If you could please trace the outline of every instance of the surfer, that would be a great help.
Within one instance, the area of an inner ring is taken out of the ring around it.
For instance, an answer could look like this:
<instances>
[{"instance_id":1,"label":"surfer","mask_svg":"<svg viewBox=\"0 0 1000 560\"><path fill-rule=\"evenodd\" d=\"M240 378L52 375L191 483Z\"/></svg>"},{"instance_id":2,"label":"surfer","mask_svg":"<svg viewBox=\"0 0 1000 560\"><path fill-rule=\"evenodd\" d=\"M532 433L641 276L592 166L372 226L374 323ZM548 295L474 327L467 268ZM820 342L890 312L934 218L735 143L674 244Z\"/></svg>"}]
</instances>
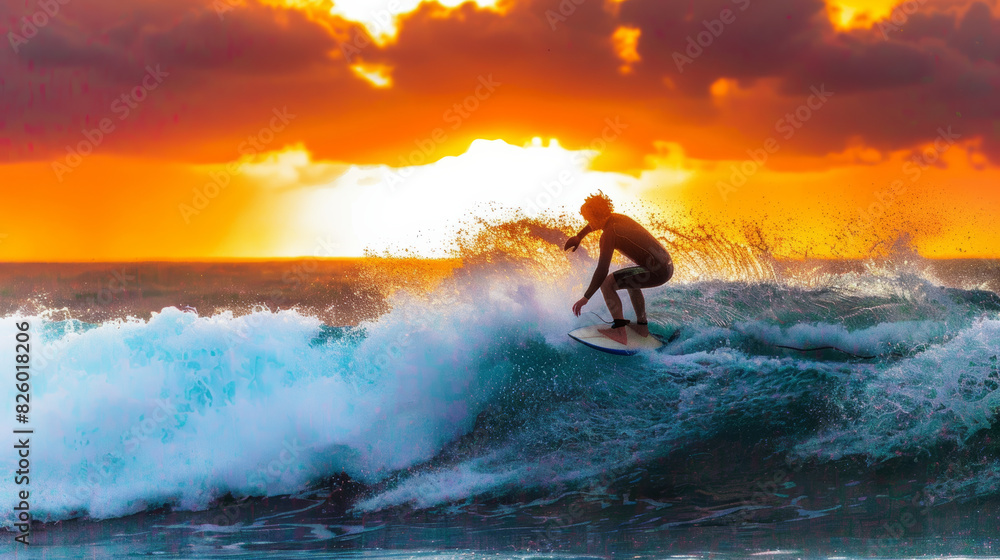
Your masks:
<instances>
[{"instance_id":1,"label":"surfer","mask_svg":"<svg viewBox=\"0 0 1000 560\"><path fill-rule=\"evenodd\" d=\"M643 336L649 336L644 296L640 290L662 285L672 278L673 268L671 256L655 237L637 222L625 215L613 213L613 203L601 190L595 195L588 196L580 210L581 214L588 223L578 234L567 240L563 250L577 249L585 236L593 231L602 231L598 264L590 284L583 297L573 305L573 313L579 317L582 309L600 287L614 322L610 329L602 329L601 333L615 340L624 338L623 328L631 322L624 318L622 303L617 291L623 289L628 291L636 316L636 332ZM637 266L627 267L609 274L611 259L616 250L635 262Z\"/></svg>"}]
</instances>

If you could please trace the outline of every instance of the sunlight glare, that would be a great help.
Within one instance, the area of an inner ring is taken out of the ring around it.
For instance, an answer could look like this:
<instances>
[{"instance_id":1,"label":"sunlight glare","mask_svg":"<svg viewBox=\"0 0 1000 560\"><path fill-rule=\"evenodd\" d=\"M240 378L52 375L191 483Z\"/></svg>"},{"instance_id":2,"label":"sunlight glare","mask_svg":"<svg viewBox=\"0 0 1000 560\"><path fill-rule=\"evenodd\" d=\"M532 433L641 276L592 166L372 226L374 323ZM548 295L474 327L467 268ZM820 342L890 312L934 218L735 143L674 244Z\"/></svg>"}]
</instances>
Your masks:
<instances>
[{"instance_id":1,"label":"sunlight glare","mask_svg":"<svg viewBox=\"0 0 1000 560\"><path fill-rule=\"evenodd\" d=\"M623 74L630 74L633 64L642 61L637 49L641 32L640 28L621 26L616 29L612 37L612 41L617 55L623 63L619 70Z\"/></svg>"},{"instance_id":2,"label":"sunlight glare","mask_svg":"<svg viewBox=\"0 0 1000 560\"><path fill-rule=\"evenodd\" d=\"M448 257L449 242L458 230L471 224L470 216L485 218L505 217L517 209L530 218L563 214L575 215L582 201L588 194L601 190L610 196L621 210L637 206L642 188L637 178L623 174L590 170L590 161L599 154L592 150L576 151L563 148L554 139L545 146L537 139L520 148L500 140L475 140L465 153L420 166L397 168L386 166L352 166L349 171L326 186L312 191L300 201L298 226L309 230L307 237L329 236L345 240L352 254L360 255L364 249L378 251L406 248L423 257Z\"/></svg>"},{"instance_id":3,"label":"sunlight glare","mask_svg":"<svg viewBox=\"0 0 1000 560\"><path fill-rule=\"evenodd\" d=\"M391 68L385 65L364 63L358 63L349 67L354 73L375 87L381 89L392 87Z\"/></svg>"},{"instance_id":4,"label":"sunlight glare","mask_svg":"<svg viewBox=\"0 0 1000 560\"><path fill-rule=\"evenodd\" d=\"M398 31L397 22L400 17L417 9L421 4L432 0L335 0L330 12L333 15L362 24L375 41L380 44L385 44L393 39ZM471 3L482 9L495 9L498 0L433 0L446 8L455 8L466 3Z\"/></svg>"},{"instance_id":5,"label":"sunlight glare","mask_svg":"<svg viewBox=\"0 0 1000 560\"><path fill-rule=\"evenodd\" d=\"M899 4L899 0L829 0L827 6L830 19L836 29L843 30L868 27L874 22L890 15L894 7Z\"/></svg>"}]
</instances>

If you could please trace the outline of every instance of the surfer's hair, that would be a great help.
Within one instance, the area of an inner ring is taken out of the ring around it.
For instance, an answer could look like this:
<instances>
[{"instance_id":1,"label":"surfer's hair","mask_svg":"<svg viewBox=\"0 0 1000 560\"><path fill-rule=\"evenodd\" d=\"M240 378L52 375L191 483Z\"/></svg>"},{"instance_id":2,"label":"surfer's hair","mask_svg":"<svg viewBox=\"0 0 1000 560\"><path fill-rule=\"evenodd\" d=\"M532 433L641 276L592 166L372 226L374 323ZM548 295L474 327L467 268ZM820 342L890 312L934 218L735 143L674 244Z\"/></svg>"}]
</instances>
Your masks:
<instances>
[{"instance_id":1,"label":"surfer's hair","mask_svg":"<svg viewBox=\"0 0 1000 560\"><path fill-rule=\"evenodd\" d=\"M592 194L586 198L584 203L580 208L581 213L588 213L598 219L603 219L609 216L614 210L614 206L609 197L599 190L597 194Z\"/></svg>"}]
</instances>

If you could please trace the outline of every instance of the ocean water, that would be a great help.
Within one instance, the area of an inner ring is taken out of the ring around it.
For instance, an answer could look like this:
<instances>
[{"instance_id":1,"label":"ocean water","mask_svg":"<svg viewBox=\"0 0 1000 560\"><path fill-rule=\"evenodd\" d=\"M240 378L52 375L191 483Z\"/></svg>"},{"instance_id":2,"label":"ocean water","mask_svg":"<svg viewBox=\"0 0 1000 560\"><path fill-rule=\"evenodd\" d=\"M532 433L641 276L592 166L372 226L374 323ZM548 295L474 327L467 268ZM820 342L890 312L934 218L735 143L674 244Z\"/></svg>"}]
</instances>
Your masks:
<instances>
[{"instance_id":1,"label":"ocean water","mask_svg":"<svg viewBox=\"0 0 1000 560\"><path fill-rule=\"evenodd\" d=\"M712 247L725 266L703 246L671 245L679 268L676 280L646 293L652 330L672 341L661 351L625 358L598 353L570 340L565 333L607 314L598 297L575 319L569 309L589 281L594 252L562 253L563 232L531 223L507 223L462 249L462 264L421 289L386 288L384 311L353 325L331 325L311 310L268 308L247 293L229 310L200 313L194 308L165 307L146 315L86 321L65 310L26 305L0 322L0 364L13 364L15 322L30 321L33 340L31 394L31 548L13 542L17 485L9 475L0 482L0 516L5 527L0 552L15 558L98 558L154 555L175 558L474 558L607 557L664 558L990 556L999 524L1000 299L994 291L996 263L934 263L907 253L856 263L782 263L738 249ZM396 275L400 264L371 260L357 279L367 290ZM17 471L17 455L5 444L0 471ZM12 388L0 404L2 418L16 417Z\"/></svg>"}]
</instances>

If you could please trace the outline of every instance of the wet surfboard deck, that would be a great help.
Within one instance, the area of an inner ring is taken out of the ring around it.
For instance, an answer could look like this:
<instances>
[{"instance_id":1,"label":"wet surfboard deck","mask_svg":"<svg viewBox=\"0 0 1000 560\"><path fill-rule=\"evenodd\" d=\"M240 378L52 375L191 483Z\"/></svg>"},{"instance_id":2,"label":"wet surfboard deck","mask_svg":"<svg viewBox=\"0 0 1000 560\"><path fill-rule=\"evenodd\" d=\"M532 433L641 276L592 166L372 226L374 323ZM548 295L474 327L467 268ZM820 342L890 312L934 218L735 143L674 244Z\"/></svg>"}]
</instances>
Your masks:
<instances>
[{"instance_id":1,"label":"wet surfboard deck","mask_svg":"<svg viewBox=\"0 0 1000 560\"><path fill-rule=\"evenodd\" d=\"M623 326L624 342L613 339L599 331L603 329L609 329L609 325L592 325L571 331L568 335L575 340L593 349L617 355L634 355L641 352L657 350L663 346L663 342L656 335L642 336L634 330L634 325Z\"/></svg>"}]
</instances>

